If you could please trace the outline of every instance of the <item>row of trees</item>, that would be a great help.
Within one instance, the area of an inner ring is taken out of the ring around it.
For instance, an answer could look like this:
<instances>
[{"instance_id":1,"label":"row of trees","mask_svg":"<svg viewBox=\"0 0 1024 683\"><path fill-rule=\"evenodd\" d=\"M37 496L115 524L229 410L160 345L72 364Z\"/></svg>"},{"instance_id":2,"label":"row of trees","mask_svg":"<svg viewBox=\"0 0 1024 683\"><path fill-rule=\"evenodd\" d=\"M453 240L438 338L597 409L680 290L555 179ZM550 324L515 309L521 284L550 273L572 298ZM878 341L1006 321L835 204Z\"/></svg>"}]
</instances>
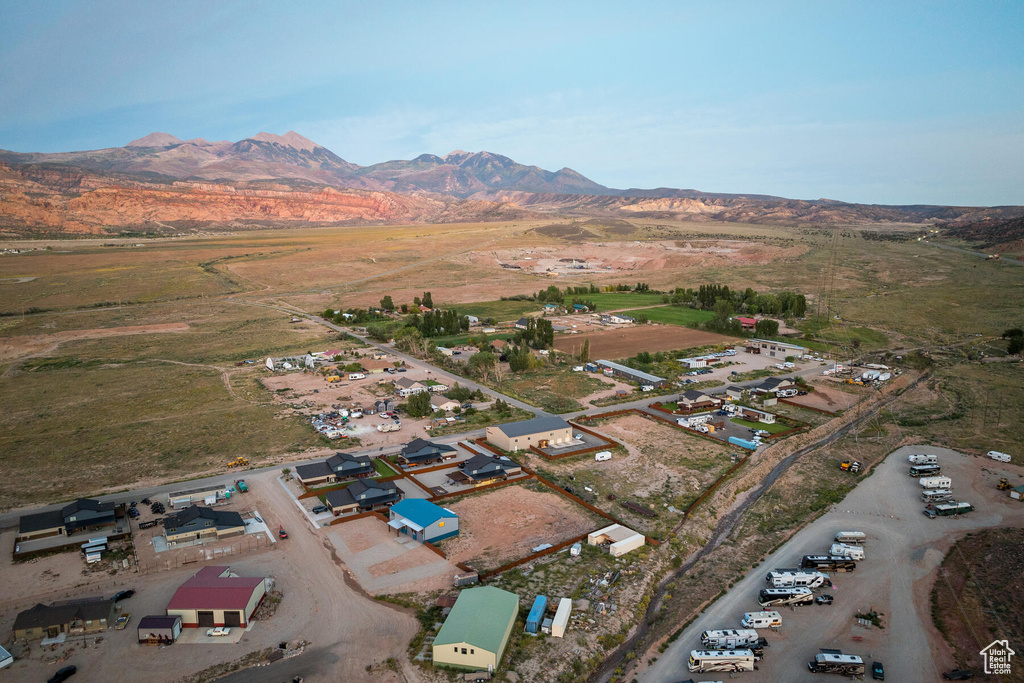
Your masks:
<instances>
[{"instance_id":1,"label":"row of trees","mask_svg":"<svg viewBox=\"0 0 1024 683\"><path fill-rule=\"evenodd\" d=\"M519 330L513 338L513 342L520 345L532 347L536 349L547 349L553 347L554 341L554 332L552 323L548 320L544 319L529 318L527 321L527 326L525 330Z\"/></svg>"},{"instance_id":2,"label":"row of trees","mask_svg":"<svg viewBox=\"0 0 1024 683\"><path fill-rule=\"evenodd\" d=\"M725 301L731 304L733 312L749 314L775 315L792 318L802 318L806 313L807 304L805 295L785 291L774 294L760 294L751 288L743 290L731 290L728 286L707 284L701 286L696 290L689 288L677 288L673 293L663 296L663 302L705 310L717 310L716 305L720 302Z\"/></svg>"},{"instance_id":3,"label":"row of trees","mask_svg":"<svg viewBox=\"0 0 1024 683\"><path fill-rule=\"evenodd\" d=\"M422 316L415 312L407 318L405 322L406 327L416 328L424 337L432 337L458 334L469 330L469 322L468 317L459 315L456 310L445 310L443 311L425 311Z\"/></svg>"}]
</instances>

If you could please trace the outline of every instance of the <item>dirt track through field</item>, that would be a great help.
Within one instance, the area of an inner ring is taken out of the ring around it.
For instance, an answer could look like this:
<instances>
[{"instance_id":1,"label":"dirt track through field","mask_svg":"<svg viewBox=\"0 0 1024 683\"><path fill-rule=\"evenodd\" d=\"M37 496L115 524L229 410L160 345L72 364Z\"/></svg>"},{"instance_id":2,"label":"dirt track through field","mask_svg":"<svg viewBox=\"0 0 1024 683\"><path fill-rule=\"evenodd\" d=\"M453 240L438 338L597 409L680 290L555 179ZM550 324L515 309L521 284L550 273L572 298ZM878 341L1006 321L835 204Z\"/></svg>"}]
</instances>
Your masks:
<instances>
[{"instance_id":1,"label":"dirt track through field","mask_svg":"<svg viewBox=\"0 0 1024 683\"><path fill-rule=\"evenodd\" d=\"M61 343L78 340L103 338L130 335L186 332L191 328L185 323L158 324L64 331L49 334L0 337L0 361L7 361L45 354L58 348Z\"/></svg>"}]
</instances>

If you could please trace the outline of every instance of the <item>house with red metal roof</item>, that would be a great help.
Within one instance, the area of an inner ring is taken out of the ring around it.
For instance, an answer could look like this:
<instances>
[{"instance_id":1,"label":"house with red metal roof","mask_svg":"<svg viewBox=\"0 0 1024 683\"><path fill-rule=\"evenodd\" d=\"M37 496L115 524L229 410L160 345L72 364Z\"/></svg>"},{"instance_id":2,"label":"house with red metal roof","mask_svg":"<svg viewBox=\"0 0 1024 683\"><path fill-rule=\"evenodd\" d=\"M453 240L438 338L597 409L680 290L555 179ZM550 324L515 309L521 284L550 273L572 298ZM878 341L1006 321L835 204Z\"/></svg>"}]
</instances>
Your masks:
<instances>
[{"instance_id":1,"label":"house with red metal roof","mask_svg":"<svg viewBox=\"0 0 1024 683\"><path fill-rule=\"evenodd\" d=\"M246 627L266 593L266 581L259 577L240 577L224 566L206 566L178 588L169 603L166 612L168 616L180 616L184 628L227 626Z\"/></svg>"}]
</instances>

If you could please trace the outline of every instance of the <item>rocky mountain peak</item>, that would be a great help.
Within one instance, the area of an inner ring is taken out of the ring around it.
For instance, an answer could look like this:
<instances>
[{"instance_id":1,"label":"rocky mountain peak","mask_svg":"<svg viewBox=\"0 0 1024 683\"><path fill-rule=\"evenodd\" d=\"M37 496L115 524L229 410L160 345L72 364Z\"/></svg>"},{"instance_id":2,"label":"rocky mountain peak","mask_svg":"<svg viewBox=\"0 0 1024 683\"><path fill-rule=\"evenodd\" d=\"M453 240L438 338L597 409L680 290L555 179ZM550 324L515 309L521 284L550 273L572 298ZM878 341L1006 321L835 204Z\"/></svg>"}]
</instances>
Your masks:
<instances>
[{"instance_id":1,"label":"rocky mountain peak","mask_svg":"<svg viewBox=\"0 0 1024 683\"><path fill-rule=\"evenodd\" d=\"M173 135L161 132L155 132L128 143L126 147L167 147L183 143L182 141Z\"/></svg>"}]
</instances>

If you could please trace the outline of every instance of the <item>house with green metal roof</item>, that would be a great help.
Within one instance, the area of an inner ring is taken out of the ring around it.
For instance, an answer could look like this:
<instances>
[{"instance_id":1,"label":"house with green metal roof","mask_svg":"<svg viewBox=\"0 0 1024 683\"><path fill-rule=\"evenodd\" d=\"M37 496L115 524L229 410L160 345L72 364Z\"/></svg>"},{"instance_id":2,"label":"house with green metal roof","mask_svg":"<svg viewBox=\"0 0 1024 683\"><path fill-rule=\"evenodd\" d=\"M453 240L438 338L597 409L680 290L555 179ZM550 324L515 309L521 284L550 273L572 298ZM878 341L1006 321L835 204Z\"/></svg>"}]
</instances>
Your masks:
<instances>
[{"instance_id":1,"label":"house with green metal roof","mask_svg":"<svg viewBox=\"0 0 1024 683\"><path fill-rule=\"evenodd\" d=\"M519 599L517 595L491 586L485 586L466 589L462 591L433 643L433 661L434 665L477 671L495 671L501 661L519 611Z\"/></svg>"}]
</instances>

